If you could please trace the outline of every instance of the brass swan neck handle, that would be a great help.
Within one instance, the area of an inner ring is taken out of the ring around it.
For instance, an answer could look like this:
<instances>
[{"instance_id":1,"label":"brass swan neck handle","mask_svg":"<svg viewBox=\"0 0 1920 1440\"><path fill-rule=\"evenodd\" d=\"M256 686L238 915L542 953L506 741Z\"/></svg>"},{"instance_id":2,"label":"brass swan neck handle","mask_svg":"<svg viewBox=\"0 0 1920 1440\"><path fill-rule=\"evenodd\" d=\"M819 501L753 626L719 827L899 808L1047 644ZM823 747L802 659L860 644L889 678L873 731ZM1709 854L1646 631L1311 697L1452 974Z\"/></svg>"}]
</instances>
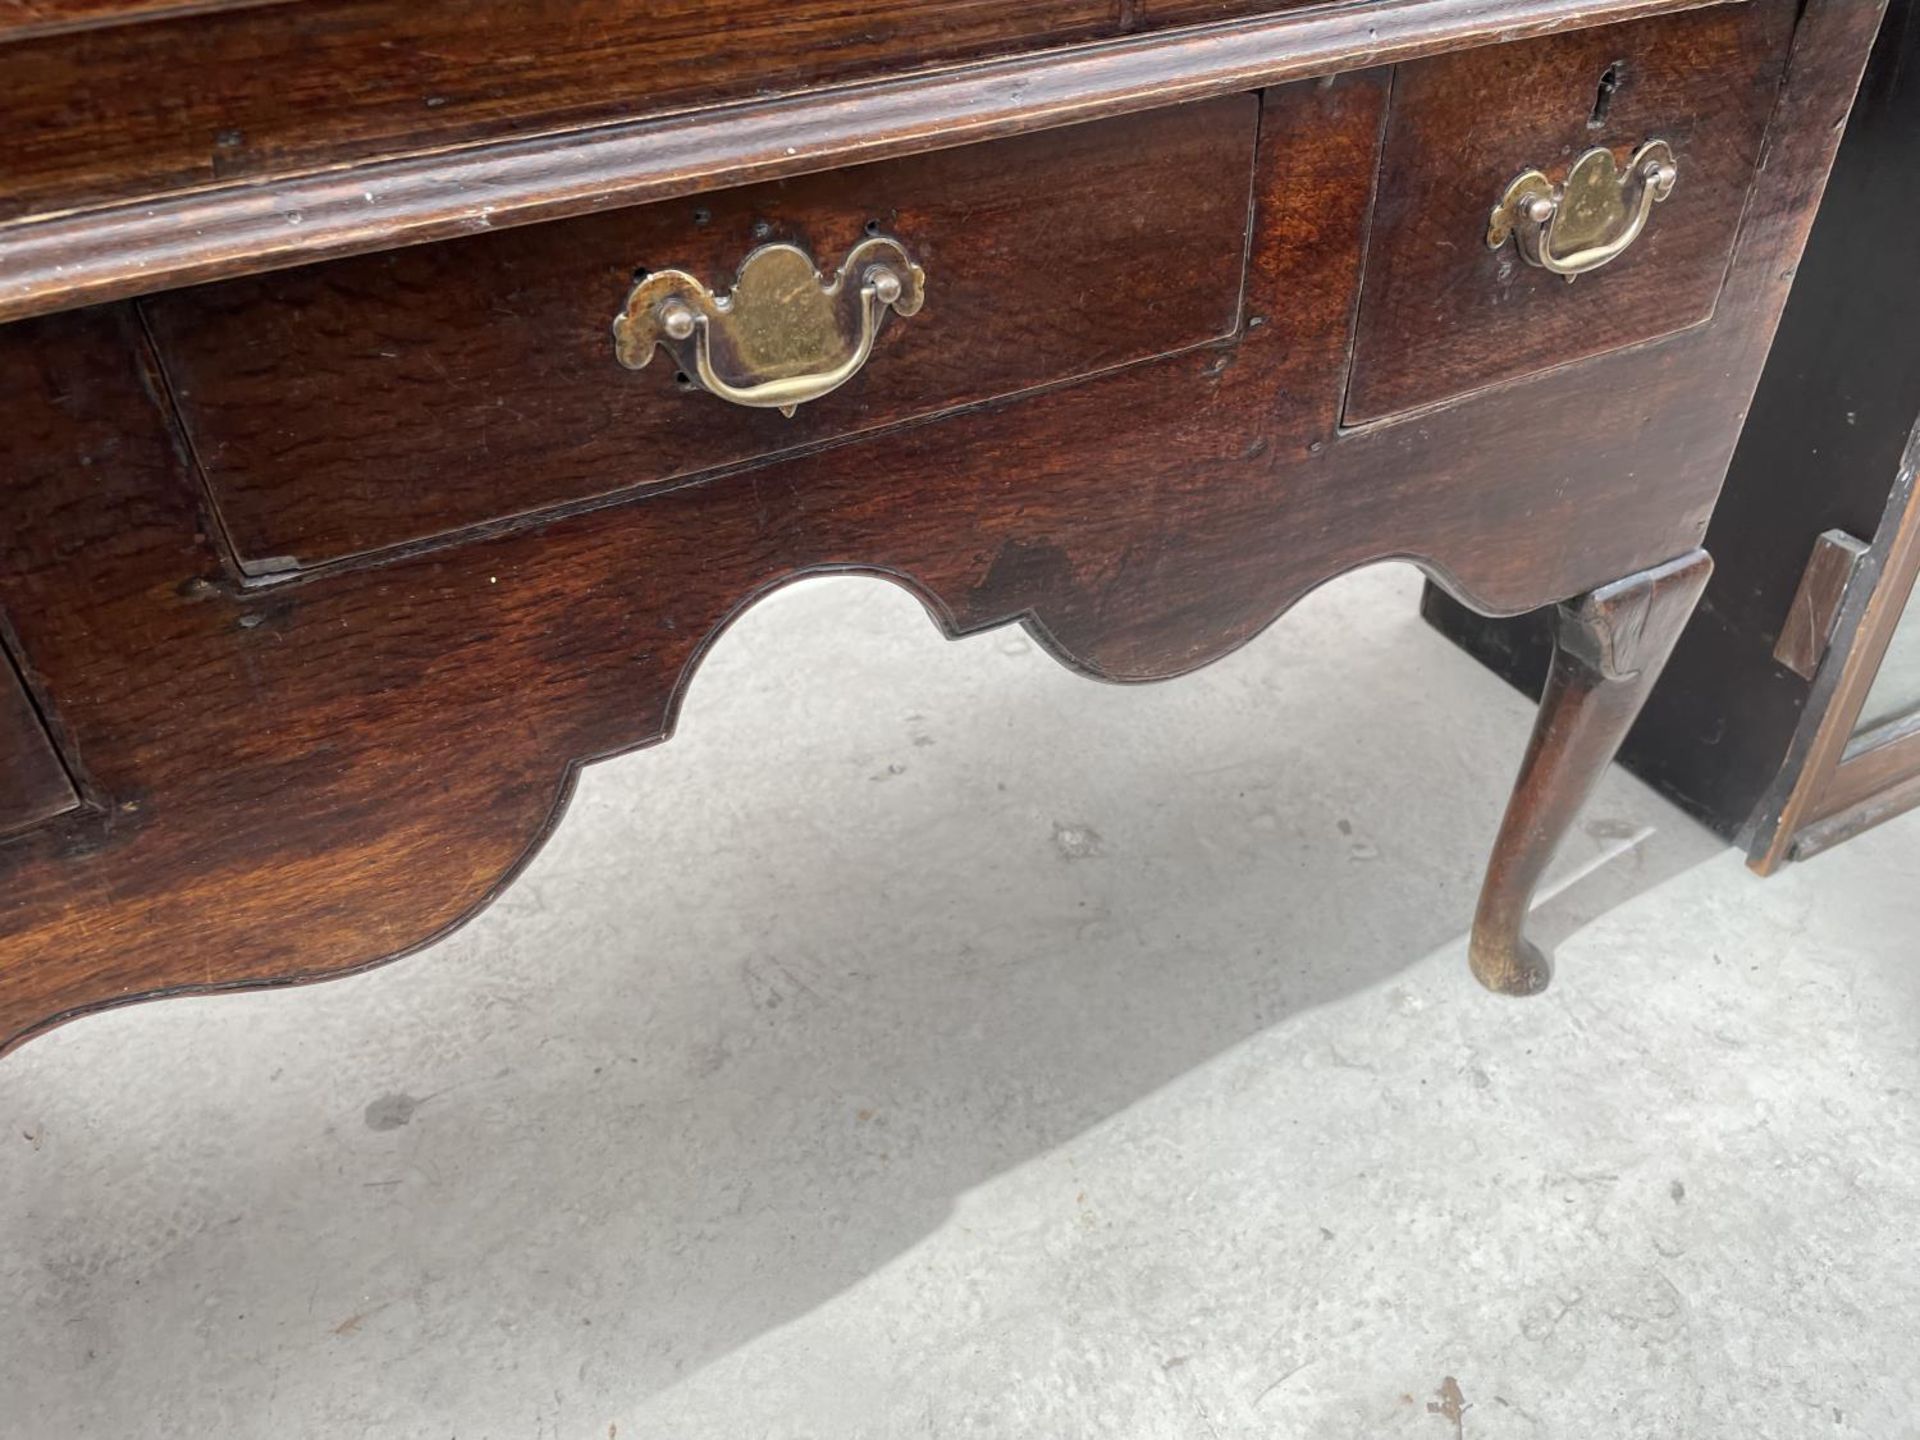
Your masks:
<instances>
[{"instance_id":1,"label":"brass swan neck handle","mask_svg":"<svg viewBox=\"0 0 1920 1440\"><path fill-rule=\"evenodd\" d=\"M691 381L718 398L747 408L773 408L790 417L800 405L830 394L851 380L868 362L887 312L915 315L924 303L925 275L898 240L875 235L857 245L831 279L824 279L808 253L786 242L763 246L745 257L730 293L717 296L691 274L676 270L647 275L636 284L613 327L617 359L629 369L645 368L656 349L666 349Z\"/></svg>"},{"instance_id":2,"label":"brass swan neck handle","mask_svg":"<svg viewBox=\"0 0 1920 1440\"><path fill-rule=\"evenodd\" d=\"M1641 144L1621 171L1606 147L1592 148L1577 159L1559 188L1541 170L1528 170L1510 182L1490 218L1486 241L1497 251L1511 237L1527 263L1570 279L1610 264L1628 250L1645 230L1654 205L1669 197L1677 180L1677 166L1668 142L1656 138Z\"/></svg>"}]
</instances>

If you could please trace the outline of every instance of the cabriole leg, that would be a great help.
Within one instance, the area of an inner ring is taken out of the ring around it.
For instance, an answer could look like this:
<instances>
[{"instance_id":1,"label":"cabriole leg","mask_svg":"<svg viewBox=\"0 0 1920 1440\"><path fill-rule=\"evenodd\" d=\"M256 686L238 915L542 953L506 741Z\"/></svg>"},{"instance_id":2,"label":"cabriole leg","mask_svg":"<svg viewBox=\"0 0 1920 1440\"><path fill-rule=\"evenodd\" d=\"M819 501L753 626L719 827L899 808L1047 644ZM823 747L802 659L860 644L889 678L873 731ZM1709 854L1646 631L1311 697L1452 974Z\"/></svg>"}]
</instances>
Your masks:
<instances>
[{"instance_id":1,"label":"cabriole leg","mask_svg":"<svg viewBox=\"0 0 1920 1440\"><path fill-rule=\"evenodd\" d=\"M1713 567L1705 551L1697 550L1656 568L1619 580L1559 606L1555 618L1555 652L1536 725L1490 861L1469 944L1472 973L1490 990L1515 996L1539 993L1552 974L1549 959L1523 933L1532 898L1549 861L1631 726L1696 604Z\"/></svg>"}]
</instances>

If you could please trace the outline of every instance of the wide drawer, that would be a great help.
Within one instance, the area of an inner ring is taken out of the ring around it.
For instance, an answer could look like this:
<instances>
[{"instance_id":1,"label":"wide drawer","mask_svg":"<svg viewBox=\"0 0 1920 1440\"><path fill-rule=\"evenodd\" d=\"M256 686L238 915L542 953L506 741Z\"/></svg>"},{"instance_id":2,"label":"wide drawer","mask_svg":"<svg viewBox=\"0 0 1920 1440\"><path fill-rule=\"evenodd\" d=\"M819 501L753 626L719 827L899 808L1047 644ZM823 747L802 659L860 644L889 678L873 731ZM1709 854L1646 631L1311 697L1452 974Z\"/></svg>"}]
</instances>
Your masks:
<instances>
[{"instance_id":1,"label":"wide drawer","mask_svg":"<svg viewBox=\"0 0 1920 1440\"><path fill-rule=\"evenodd\" d=\"M1258 104L1248 95L831 173L176 292L144 303L184 426L240 565L255 575L322 563L603 495L655 486L1194 347L1234 334L1240 321ZM617 361L611 328L639 274L678 269L721 293L756 247L787 241L831 271L872 235L897 238L927 275L920 313L886 317L867 365L844 387L794 413L742 408L690 386L669 361L632 371Z\"/></svg>"},{"instance_id":2,"label":"wide drawer","mask_svg":"<svg viewBox=\"0 0 1920 1440\"><path fill-rule=\"evenodd\" d=\"M1752 1L1408 63L1398 68L1382 156L1345 419L1353 426L1687 328L1710 317L1724 277L1795 26L1795 0ZM1648 207L1643 231L1617 257L1572 282L1524 257L1515 238L1490 246L1490 216L1515 179L1532 170L1561 188L1579 157L1603 149L1626 175L1652 142L1662 142L1675 170L1671 192Z\"/></svg>"}]
</instances>

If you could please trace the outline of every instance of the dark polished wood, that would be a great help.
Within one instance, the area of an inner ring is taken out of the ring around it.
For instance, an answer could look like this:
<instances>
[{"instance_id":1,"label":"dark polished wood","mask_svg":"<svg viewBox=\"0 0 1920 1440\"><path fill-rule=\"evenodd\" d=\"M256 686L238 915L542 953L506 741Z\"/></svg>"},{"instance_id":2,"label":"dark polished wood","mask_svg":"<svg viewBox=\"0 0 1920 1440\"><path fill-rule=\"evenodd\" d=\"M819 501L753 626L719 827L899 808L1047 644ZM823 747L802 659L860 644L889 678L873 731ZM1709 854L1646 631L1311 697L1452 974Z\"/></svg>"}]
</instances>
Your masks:
<instances>
[{"instance_id":1,"label":"dark polished wood","mask_svg":"<svg viewBox=\"0 0 1920 1440\"><path fill-rule=\"evenodd\" d=\"M1666 14L1724 0L1380 0L1366 5L1315 7L1231 25L1140 34L1109 43L846 87L446 150L432 145L340 170L329 168L257 182L170 191L124 204L91 207L68 193L47 217L0 225L0 321L326 258L442 239L995 138L1487 43L1542 36L1637 16ZM322 125L328 108L309 107Z\"/></svg>"},{"instance_id":2,"label":"dark polished wood","mask_svg":"<svg viewBox=\"0 0 1920 1440\"><path fill-rule=\"evenodd\" d=\"M1537 887L1554 853L1646 699L1712 572L1712 561L1698 550L1667 564L1601 588L1555 609L1555 650L1536 725L1495 848L1474 921L1468 954L1474 975L1492 991L1527 996L1545 988L1551 976L1550 958L1524 936L1525 922Z\"/></svg>"},{"instance_id":3,"label":"dark polished wood","mask_svg":"<svg viewBox=\"0 0 1920 1440\"><path fill-rule=\"evenodd\" d=\"M167 294L144 305L182 420L243 568L260 573L329 561L596 496L675 481L1230 338L1240 323L1258 106L1254 96L1234 97L892 162ZM636 373L612 363L611 323L639 271L686 270L724 293L742 256L769 241L794 242L830 270L870 231L903 237L932 279L923 313L889 323L866 370L827 404L805 406L792 417L687 398L665 358Z\"/></svg>"},{"instance_id":4,"label":"dark polished wood","mask_svg":"<svg viewBox=\"0 0 1920 1440\"><path fill-rule=\"evenodd\" d=\"M1813 681L1826 654L1850 590L1864 574L1869 545L1838 529L1823 532L1815 541L1814 548L1792 600L1774 647L1773 659L1803 679Z\"/></svg>"},{"instance_id":5,"label":"dark polished wood","mask_svg":"<svg viewBox=\"0 0 1920 1440\"><path fill-rule=\"evenodd\" d=\"M1717 831L1742 844L1761 873L1819 850L1908 804L1920 788L1904 784L1901 753L1868 760L1853 735L1891 626L1898 622L1920 562L1920 498L1913 489L1920 454L1920 277L1907 246L1888 239L1920 231L1920 21L1910 0L1897 0L1880 32L1815 226L1706 541L1717 567L1702 604L1621 752L1624 764ZM1440 628L1521 686L1539 692L1550 644L1546 615L1515 621L1482 618L1431 590L1422 606ZM1817 824L1821 833L1802 846L1799 833ZM1834 806L1853 818L1836 826Z\"/></svg>"},{"instance_id":6,"label":"dark polished wood","mask_svg":"<svg viewBox=\"0 0 1920 1440\"><path fill-rule=\"evenodd\" d=\"M861 429L859 389L818 401L819 448L749 455L685 485L623 495L620 475L590 494L273 576L248 577L219 521L205 419L179 426L179 350L186 338L126 303L69 310L0 327L0 610L57 723L51 731L89 803L0 845L0 1049L83 1011L155 995L317 979L381 962L445 935L507 884L558 818L579 764L666 738L712 639L757 598L803 574L870 573L909 587L948 635L1022 622L1064 663L1103 680L1170 680L1234 650L1327 578L1386 557L1409 557L1474 607L1507 614L1603 588L1699 545L1879 14L1875 0L1813 0L1799 17L1786 79L1712 320L1670 337L1549 368L1416 415L1352 430L1341 426L1392 72L1385 64L1265 91L1251 176L1244 288L1222 339L1039 388ZM1508 39L1497 7L1427 4L1320 12L1346 62L1265 53L1259 64L1352 66L1360 30L1376 24L1388 59L1408 13L1457 27L1447 45L1556 46L1562 36ZM254 304L332 304L317 271L255 282ZM698 429L717 399L663 389L655 403ZM1178 82L1210 96L1245 88L1232 69ZM1461 182L1490 197L1528 155ZM1144 220L1130 248L1182 263ZM429 354L444 312L418 334L381 333ZM413 401L424 416L450 404L442 389L421 384ZM1206 330L1184 314L1151 321L1188 340ZM696 189L717 191L735 172L725 154ZM501 371L473 383L510 406ZM1147 324L1093 309L1137 340ZM1094 253L1091 274L1132 261ZM82 273L67 303L96 297ZM1495 868L1525 868L1509 843ZM1143 174L1147 196L1177 182Z\"/></svg>"},{"instance_id":7,"label":"dark polished wood","mask_svg":"<svg viewBox=\"0 0 1920 1440\"><path fill-rule=\"evenodd\" d=\"M1460 52L1399 67L1387 133L1346 420L1357 424L1698 324L1713 311L1776 94L1795 20L1793 7L1759 1L1577 33L1549 46L1500 46ZM1524 263L1511 245L1497 256L1475 243L1507 179L1532 166L1558 179L1586 149L1607 145L1621 158L1652 137L1674 142L1685 157L1672 196L1656 208L1642 238L1619 260L1574 282ZM1469 176L1501 175L1492 187L1462 182Z\"/></svg>"},{"instance_id":8,"label":"dark polished wood","mask_svg":"<svg viewBox=\"0 0 1920 1440\"><path fill-rule=\"evenodd\" d=\"M289 4L234 7L24 38L0 46L0 84L10 123L0 131L0 219L336 165L394 152L624 120L735 99L822 86L890 69L950 63L1121 32L1111 0L628 0L300 0Z\"/></svg>"},{"instance_id":9,"label":"dark polished wood","mask_svg":"<svg viewBox=\"0 0 1920 1440\"><path fill-rule=\"evenodd\" d=\"M16 831L27 829L74 809L79 803L78 796L42 723L23 680L5 650L0 647L0 839Z\"/></svg>"},{"instance_id":10,"label":"dark polished wood","mask_svg":"<svg viewBox=\"0 0 1920 1440\"><path fill-rule=\"evenodd\" d=\"M0 129L0 220L310 171L400 153L618 122L1094 40L1108 40L1211 20L1300 9L1304 0L741 0L295 0L168 13L150 6L129 13L139 23L0 31L0 85L10 123ZM1605 0L1584 0L1590 14L1605 15ZM90 4L96 21L113 15Z\"/></svg>"},{"instance_id":11,"label":"dark polished wood","mask_svg":"<svg viewBox=\"0 0 1920 1440\"><path fill-rule=\"evenodd\" d=\"M0 41L163 17L294 2L290 0L0 0Z\"/></svg>"}]
</instances>

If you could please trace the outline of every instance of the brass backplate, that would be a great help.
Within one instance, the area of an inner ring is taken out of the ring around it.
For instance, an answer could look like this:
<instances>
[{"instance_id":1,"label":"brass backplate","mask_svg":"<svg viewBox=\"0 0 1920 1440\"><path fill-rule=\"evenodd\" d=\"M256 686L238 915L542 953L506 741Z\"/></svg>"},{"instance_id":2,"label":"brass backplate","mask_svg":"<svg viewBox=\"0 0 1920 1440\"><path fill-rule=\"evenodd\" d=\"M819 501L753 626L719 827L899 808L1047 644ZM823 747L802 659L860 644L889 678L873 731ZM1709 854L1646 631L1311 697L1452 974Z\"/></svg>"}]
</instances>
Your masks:
<instances>
[{"instance_id":1,"label":"brass backplate","mask_svg":"<svg viewBox=\"0 0 1920 1440\"><path fill-rule=\"evenodd\" d=\"M1672 149L1665 140L1654 139L1637 147L1622 170L1609 148L1594 147L1577 158L1559 187L1541 169L1526 170L1509 183L1488 219L1487 244L1496 251L1512 237L1527 262L1568 276L1604 266L1624 253L1640 235L1653 205L1668 198L1677 174Z\"/></svg>"},{"instance_id":2,"label":"brass backplate","mask_svg":"<svg viewBox=\"0 0 1920 1440\"><path fill-rule=\"evenodd\" d=\"M823 277L811 256L797 246L781 242L762 246L746 256L729 291L718 295L687 271L671 270L648 275L636 284L614 325L616 357L623 366L645 368L657 348L668 350L688 377L734 403L774 407L787 411L842 384L863 364L886 309L911 317L924 303L925 275L898 240L878 235L862 241L830 279Z\"/></svg>"}]
</instances>

